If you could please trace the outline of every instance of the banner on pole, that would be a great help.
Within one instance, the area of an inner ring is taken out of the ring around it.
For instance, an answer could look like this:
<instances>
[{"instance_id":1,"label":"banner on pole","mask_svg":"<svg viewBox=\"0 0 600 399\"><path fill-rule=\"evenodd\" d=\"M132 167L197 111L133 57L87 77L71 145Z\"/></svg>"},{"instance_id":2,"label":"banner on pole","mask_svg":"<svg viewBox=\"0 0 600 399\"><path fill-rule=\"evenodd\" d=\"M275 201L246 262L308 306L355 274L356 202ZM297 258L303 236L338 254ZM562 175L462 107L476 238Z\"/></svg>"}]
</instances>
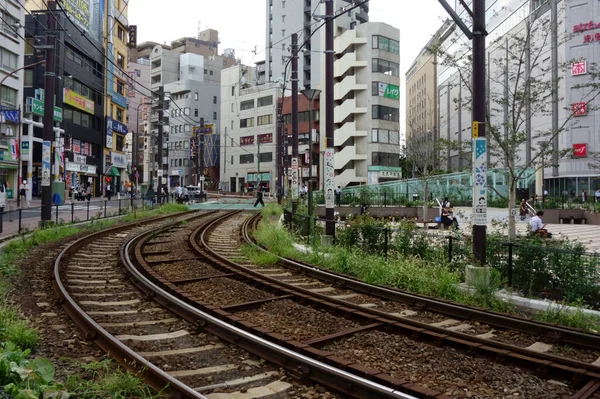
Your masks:
<instances>
[{"instance_id":1,"label":"banner on pole","mask_svg":"<svg viewBox=\"0 0 600 399\"><path fill-rule=\"evenodd\" d=\"M479 226L483 226L487 225L487 142L485 137L483 138L479 138L473 139L473 195L473 224Z\"/></svg>"},{"instance_id":2,"label":"banner on pole","mask_svg":"<svg viewBox=\"0 0 600 399\"><path fill-rule=\"evenodd\" d=\"M50 186L51 166L51 141L43 141L42 146L42 186L46 186L46 187Z\"/></svg>"},{"instance_id":3,"label":"banner on pole","mask_svg":"<svg viewBox=\"0 0 600 399\"><path fill-rule=\"evenodd\" d=\"M325 152L324 163L325 161L325 167L324 174L325 182L324 186L325 192L325 202L326 208L334 208L335 204L335 198L334 193L335 187L335 183L334 176L335 178L334 165L334 148L327 148Z\"/></svg>"},{"instance_id":4,"label":"banner on pole","mask_svg":"<svg viewBox=\"0 0 600 399\"><path fill-rule=\"evenodd\" d=\"M298 158L296 157L292 157L291 183L292 199L293 201L297 201L299 193L298 192L299 185L298 166Z\"/></svg>"}]
</instances>

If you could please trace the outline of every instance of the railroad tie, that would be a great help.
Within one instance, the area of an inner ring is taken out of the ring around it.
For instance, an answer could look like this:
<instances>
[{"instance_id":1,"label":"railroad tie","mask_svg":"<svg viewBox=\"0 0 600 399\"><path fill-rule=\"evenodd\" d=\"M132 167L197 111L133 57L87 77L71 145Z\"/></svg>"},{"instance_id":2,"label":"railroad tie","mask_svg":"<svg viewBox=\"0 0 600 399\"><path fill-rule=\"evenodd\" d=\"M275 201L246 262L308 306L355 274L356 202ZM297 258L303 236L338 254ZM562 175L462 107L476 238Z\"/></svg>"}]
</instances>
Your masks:
<instances>
[{"instance_id":1,"label":"railroad tie","mask_svg":"<svg viewBox=\"0 0 600 399\"><path fill-rule=\"evenodd\" d=\"M272 371L252 376L244 377L232 380L217 384L194 388L195 391L200 392L208 391L213 390L219 388L227 388L240 385L258 381L269 378L279 376L279 372L276 371Z\"/></svg>"},{"instance_id":2,"label":"railroad tie","mask_svg":"<svg viewBox=\"0 0 600 399\"><path fill-rule=\"evenodd\" d=\"M180 349L160 351L148 352L139 352L138 354L144 358L166 356L179 355L195 353L213 350L218 349L225 347L225 345L221 344L215 344L211 345L207 345L199 347L195 347Z\"/></svg>"},{"instance_id":3,"label":"railroad tie","mask_svg":"<svg viewBox=\"0 0 600 399\"><path fill-rule=\"evenodd\" d=\"M224 364L224 365L208 367L199 369L172 371L167 373L173 377L183 377L203 375L216 373L228 371L233 370L238 368L238 365L234 364Z\"/></svg>"},{"instance_id":4,"label":"railroad tie","mask_svg":"<svg viewBox=\"0 0 600 399\"><path fill-rule=\"evenodd\" d=\"M390 313L391 316L400 317L411 317L419 314L418 313L418 312L411 310L407 310L404 310L399 313Z\"/></svg>"},{"instance_id":5,"label":"railroad tie","mask_svg":"<svg viewBox=\"0 0 600 399\"><path fill-rule=\"evenodd\" d=\"M248 389L247 391L243 393L239 391L230 393L216 393L205 395L208 399L250 399L266 397L272 395L283 392L292 387L292 385L286 382L282 381L276 381L265 386L253 388Z\"/></svg>"},{"instance_id":6,"label":"railroad tie","mask_svg":"<svg viewBox=\"0 0 600 399\"><path fill-rule=\"evenodd\" d=\"M433 323L429 324L434 327L440 327L444 328L446 327L455 325L460 323L460 321L453 319L448 319L438 322Z\"/></svg>"},{"instance_id":7,"label":"railroad tie","mask_svg":"<svg viewBox=\"0 0 600 399\"><path fill-rule=\"evenodd\" d=\"M493 329L485 333L477 335L475 336L478 338L486 339L490 339L496 336L494 333L495 333L495 330Z\"/></svg>"},{"instance_id":8,"label":"railroad tie","mask_svg":"<svg viewBox=\"0 0 600 399\"><path fill-rule=\"evenodd\" d=\"M552 349L552 345L541 342L535 342L535 343L526 348L527 349L534 352L543 353L550 351Z\"/></svg>"},{"instance_id":9,"label":"railroad tie","mask_svg":"<svg viewBox=\"0 0 600 399\"><path fill-rule=\"evenodd\" d=\"M128 334L114 336L119 340L122 341L153 341L178 338L189 335L189 332L185 330L180 330L174 332L154 334L144 335L126 335Z\"/></svg>"}]
</instances>

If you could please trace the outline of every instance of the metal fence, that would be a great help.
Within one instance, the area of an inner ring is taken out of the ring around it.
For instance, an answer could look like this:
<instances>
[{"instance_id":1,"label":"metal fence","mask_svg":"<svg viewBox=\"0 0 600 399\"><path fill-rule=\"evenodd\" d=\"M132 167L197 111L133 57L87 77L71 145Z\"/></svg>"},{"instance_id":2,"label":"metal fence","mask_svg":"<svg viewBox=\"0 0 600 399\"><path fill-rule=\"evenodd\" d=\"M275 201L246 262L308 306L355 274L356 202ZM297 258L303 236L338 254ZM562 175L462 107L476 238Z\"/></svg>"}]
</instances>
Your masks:
<instances>
[{"instance_id":1,"label":"metal fence","mask_svg":"<svg viewBox=\"0 0 600 399\"><path fill-rule=\"evenodd\" d=\"M127 198L109 201L107 200L77 202L73 201L69 204L58 205L54 204L51 209L52 217L51 222L56 224L63 223L76 223L93 219L102 219L116 216L120 216L138 210L142 210L152 209L163 204L174 200L166 195L161 197L162 204L159 201L158 197L151 201L144 198ZM6 233L5 231L19 234L26 231L39 227L41 222L41 211L42 207L36 207L22 208L5 212L0 211L0 234ZM16 230L12 227L16 223Z\"/></svg>"},{"instance_id":2,"label":"metal fence","mask_svg":"<svg viewBox=\"0 0 600 399\"><path fill-rule=\"evenodd\" d=\"M532 237L521 238L521 242L507 242L505 237L494 235L488 237L487 248L487 260L489 265L498 272L503 285L526 295L556 299L584 299L586 303L600 308L600 254L588 252L581 245L553 240L545 241ZM464 266L473 262L471 237L452 232L434 234L415 228L392 227L371 222L365 217L360 224L348 221L335 220L337 244L349 247L360 247L364 252L383 255L387 261L389 256L414 256L430 260L445 262L453 270L464 274ZM327 220L284 210L284 220L288 229L310 242L318 235L324 233L324 225Z\"/></svg>"}]
</instances>

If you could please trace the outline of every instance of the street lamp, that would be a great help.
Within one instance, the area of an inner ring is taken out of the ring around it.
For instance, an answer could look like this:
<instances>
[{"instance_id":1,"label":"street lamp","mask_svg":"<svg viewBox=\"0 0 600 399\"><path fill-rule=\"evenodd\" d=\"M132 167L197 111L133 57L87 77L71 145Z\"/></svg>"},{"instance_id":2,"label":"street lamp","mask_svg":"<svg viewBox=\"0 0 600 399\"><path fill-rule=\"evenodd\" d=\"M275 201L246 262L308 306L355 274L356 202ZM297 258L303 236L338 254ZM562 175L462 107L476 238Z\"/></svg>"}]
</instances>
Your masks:
<instances>
[{"instance_id":1,"label":"street lamp","mask_svg":"<svg viewBox=\"0 0 600 399\"><path fill-rule=\"evenodd\" d=\"M309 180L308 191L308 211L309 217L312 217L313 207L313 198L312 175L313 144L312 140L313 124L313 102L315 98L319 96L321 90L317 89L312 89L308 86L300 92L306 97L309 102L309 133L308 156L308 160L309 172L308 176Z\"/></svg>"}]
</instances>

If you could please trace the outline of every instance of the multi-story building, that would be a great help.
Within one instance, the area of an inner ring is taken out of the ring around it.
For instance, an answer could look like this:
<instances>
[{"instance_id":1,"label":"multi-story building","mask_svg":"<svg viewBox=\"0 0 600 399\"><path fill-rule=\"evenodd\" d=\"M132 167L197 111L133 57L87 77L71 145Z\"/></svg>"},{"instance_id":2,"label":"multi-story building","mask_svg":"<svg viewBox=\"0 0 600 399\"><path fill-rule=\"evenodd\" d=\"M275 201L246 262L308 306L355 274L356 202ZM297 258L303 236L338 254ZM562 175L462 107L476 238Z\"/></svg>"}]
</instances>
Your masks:
<instances>
[{"instance_id":1,"label":"multi-story building","mask_svg":"<svg viewBox=\"0 0 600 399\"><path fill-rule=\"evenodd\" d=\"M5 0L0 2L0 61L0 79L1 83L0 92L0 177L2 183L7 184L11 194L16 197L17 190L19 185L17 169L18 168L15 150L10 149L15 147L22 112L24 78L31 78L30 72L25 76L22 68L24 64L24 44L22 38L24 34L22 27L25 22L24 10L21 5L12 1Z\"/></svg>"},{"instance_id":2,"label":"multi-story building","mask_svg":"<svg viewBox=\"0 0 600 399\"><path fill-rule=\"evenodd\" d=\"M169 179L170 187L177 184L188 185L196 185L201 182L200 173L210 176L206 183L213 183L219 179L218 172L218 159L213 152L206 151L215 148L214 137L218 137L219 125L219 119L220 107L219 103L220 91L220 70L216 62L196 54L181 54L180 59L180 79L175 82L163 86L170 99L169 120L169 143L168 147ZM200 150L200 140L203 140L203 148L199 158L196 153ZM195 131L195 127L203 126L203 130L199 132ZM192 150L198 145L197 151ZM209 70L214 73L204 73Z\"/></svg>"},{"instance_id":3,"label":"multi-story building","mask_svg":"<svg viewBox=\"0 0 600 399\"><path fill-rule=\"evenodd\" d=\"M432 160L432 164L436 165L437 154L436 143L438 139L437 124L437 53L435 48L442 39L440 35L448 30L451 22L447 21L430 40L415 59L406 73L405 113L407 154L412 160L419 157Z\"/></svg>"},{"instance_id":4,"label":"multi-story building","mask_svg":"<svg viewBox=\"0 0 600 399\"><path fill-rule=\"evenodd\" d=\"M106 131L104 155L104 172L106 176L103 187L110 185L113 192L125 191L124 183L129 180L128 165L126 151L127 122L126 118L128 106L126 94L127 89L128 73L128 53L129 49L127 12L129 4L122 0L107 0L106 17L107 28L105 45L107 59L105 79L106 91Z\"/></svg>"},{"instance_id":5,"label":"multi-story building","mask_svg":"<svg viewBox=\"0 0 600 399\"><path fill-rule=\"evenodd\" d=\"M57 76L54 93L43 93L45 66L38 66L25 69L26 82L24 92L26 117L42 123L43 106L42 95L53 95L55 99L54 119L56 124L64 130L64 165L61 161L60 172L67 186L91 187L93 195L99 195L102 191L102 177L104 165L104 149L106 130L104 109L105 105L105 58L102 50L104 10L97 7L90 8L88 13L74 15L60 7L50 13L45 9L40 9L30 2L25 5L31 14L26 17L25 65L30 65L39 61L44 51L35 49L37 44L36 37L45 37L49 14L57 18L56 63L55 72ZM29 148L29 154L33 154L34 165L30 177L33 196L40 194L42 173L41 162L41 145L34 141L33 148ZM33 132L36 138L42 138L42 128L34 127ZM88 17L84 22L81 18L82 15Z\"/></svg>"},{"instance_id":6,"label":"multi-story building","mask_svg":"<svg viewBox=\"0 0 600 399\"><path fill-rule=\"evenodd\" d=\"M282 92L280 84L270 83L259 85L255 68L241 65L237 65L230 68L224 69L221 74L221 92L220 96L221 144L220 154L222 159L220 177L222 190L234 192L252 191L258 186L267 191L273 190L277 179L276 170L276 134L277 104Z\"/></svg>"},{"instance_id":7,"label":"multi-story building","mask_svg":"<svg viewBox=\"0 0 600 399\"><path fill-rule=\"evenodd\" d=\"M266 48L267 46L265 81L270 82L282 81L289 78L291 67L285 71L285 65L291 55L291 33L302 32L299 37L308 38L316 27L321 23L325 8L322 0L266 0ZM324 49L324 36L325 28L312 35L312 37L304 46L299 58L298 66L300 87L309 87L316 88L321 82L321 72L324 68L322 53ZM368 22L369 3L365 2L356 8L335 19L335 32L340 33L349 29L353 29L359 24ZM340 13L355 4L350 0L334 0L334 9L336 13ZM283 76L286 71L289 76Z\"/></svg>"},{"instance_id":8,"label":"multi-story building","mask_svg":"<svg viewBox=\"0 0 600 399\"><path fill-rule=\"evenodd\" d=\"M128 65L128 72L130 77L128 81L127 92L128 101L127 118L127 125L128 133L127 140L128 158L132 167L133 180L138 187L140 183L149 181L149 166L150 152L153 138L149 134L149 124L151 104L151 96L149 90L145 89L150 87L150 60L146 58L130 58L137 55L133 46L134 51L130 51L130 57Z\"/></svg>"},{"instance_id":9,"label":"multi-story building","mask_svg":"<svg viewBox=\"0 0 600 399\"><path fill-rule=\"evenodd\" d=\"M335 181L336 186L358 185L400 178L399 159L400 150L399 135L399 66L400 62L399 47L399 30L387 24L370 22L359 25L335 38L334 45L335 54L334 75L335 80L334 93L335 107L334 111ZM325 101L321 101L320 107L321 116L325 111ZM325 140L320 140L321 151L325 151ZM321 118L321 131L325 131L324 126L325 118ZM326 86L323 75L321 87Z\"/></svg>"},{"instance_id":10,"label":"multi-story building","mask_svg":"<svg viewBox=\"0 0 600 399\"><path fill-rule=\"evenodd\" d=\"M541 180L551 195L560 195L564 192L580 195L582 191L593 192L600 186L599 170L589 166L600 147L597 138L596 128L600 114L596 106L598 100L586 94L586 86L597 81L594 74L590 72L600 60L595 44L597 24L593 21L600 13L600 6L580 0L568 3L559 2L557 15L558 57L558 127L565 126L557 135L558 154L569 153L569 156L559 158L556 166L547 156L531 163L539 149L546 145L547 135L552 129L552 112L539 112L534 105L529 117L524 119L521 130L525 139L518 153L517 166L538 170L536 193L541 194ZM513 85L510 74L521 66L523 79L530 73L534 74L552 68L551 43L548 32L551 27L551 2L543 1L514 0L508 6L499 1L490 4L491 10L487 12L488 76L490 76L487 89L491 123L501 127L511 116L511 110L501 107L494 99L505 96L506 78ZM461 142L471 141L471 115L469 107L470 95L456 68L438 62L438 72L439 136L444 139ZM526 37L528 23L532 26L530 48L536 50L537 60L528 71L526 62L508 65L501 60L506 59L506 41L514 37ZM444 51L455 55L468 54L470 50L469 42L459 39L460 31L456 30L444 41ZM464 169L471 154L448 151L446 169L451 170ZM550 84L552 77L548 73L538 78ZM491 157L492 164L503 167L502 161ZM471 76L467 67L461 71L468 80ZM566 59L569 63L570 68L559 67ZM549 99L546 108L551 111ZM495 182L501 185L507 182Z\"/></svg>"}]
</instances>

